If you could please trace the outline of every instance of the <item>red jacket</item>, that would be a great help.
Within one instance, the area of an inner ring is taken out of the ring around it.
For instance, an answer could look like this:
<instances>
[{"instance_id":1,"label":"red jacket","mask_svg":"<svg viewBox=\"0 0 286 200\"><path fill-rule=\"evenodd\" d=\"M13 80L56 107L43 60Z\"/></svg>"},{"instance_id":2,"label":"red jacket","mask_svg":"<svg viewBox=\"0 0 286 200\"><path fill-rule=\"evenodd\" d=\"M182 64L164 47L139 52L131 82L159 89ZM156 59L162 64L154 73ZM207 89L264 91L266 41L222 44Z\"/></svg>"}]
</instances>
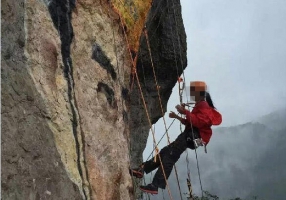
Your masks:
<instances>
[{"instance_id":1,"label":"red jacket","mask_svg":"<svg viewBox=\"0 0 286 200\"><path fill-rule=\"evenodd\" d=\"M191 129L191 124L192 122L192 126L198 128L200 132L201 137L206 146L210 140L212 133L211 125L217 125L221 124L222 120L222 117L220 113L211 107L210 107L206 101L201 101L197 103L196 102L195 106L191 112L190 113L187 109L185 113L186 117L186 119L182 122L185 126L186 124L186 129Z\"/></svg>"}]
</instances>

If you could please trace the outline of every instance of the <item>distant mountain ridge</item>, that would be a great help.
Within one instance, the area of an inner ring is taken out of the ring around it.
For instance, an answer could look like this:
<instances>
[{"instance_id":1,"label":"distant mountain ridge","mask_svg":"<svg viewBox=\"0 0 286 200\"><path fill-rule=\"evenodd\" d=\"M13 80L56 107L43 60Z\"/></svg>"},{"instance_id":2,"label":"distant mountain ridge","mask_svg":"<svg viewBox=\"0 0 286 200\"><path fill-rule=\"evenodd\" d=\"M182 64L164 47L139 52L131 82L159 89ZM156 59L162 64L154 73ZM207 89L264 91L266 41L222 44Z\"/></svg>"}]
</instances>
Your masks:
<instances>
[{"instance_id":1,"label":"distant mountain ridge","mask_svg":"<svg viewBox=\"0 0 286 200\"><path fill-rule=\"evenodd\" d=\"M281 109L280 109L270 113L258 119L257 122L267 125L270 128L274 130L281 130L286 128L286 107Z\"/></svg>"},{"instance_id":2,"label":"distant mountain ridge","mask_svg":"<svg viewBox=\"0 0 286 200\"><path fill-rule=\"evenodd\" d=\"M255 195L265 200L284 200L286 195L285 184L286 186L286 157L281 155L286 151L286 107L281 109L277 110L250 122L230 127L223 127L215 129L212 141L213 154L216 165L220 165L220 163L216 161L224 162L224 170L220 169L207 178L216 179L216 173L222 172L218 174L229 174L230 178L227 175L220 180L229 184L221 184L221 187L215 188L212 187L214 192L218 190L222 197L225 196L230 196L223 190L229 187L233 190L228 190L236 196L243 198L249 198ZM218 154L223 152L223 156Z\"/></svg>"}]
</instances>

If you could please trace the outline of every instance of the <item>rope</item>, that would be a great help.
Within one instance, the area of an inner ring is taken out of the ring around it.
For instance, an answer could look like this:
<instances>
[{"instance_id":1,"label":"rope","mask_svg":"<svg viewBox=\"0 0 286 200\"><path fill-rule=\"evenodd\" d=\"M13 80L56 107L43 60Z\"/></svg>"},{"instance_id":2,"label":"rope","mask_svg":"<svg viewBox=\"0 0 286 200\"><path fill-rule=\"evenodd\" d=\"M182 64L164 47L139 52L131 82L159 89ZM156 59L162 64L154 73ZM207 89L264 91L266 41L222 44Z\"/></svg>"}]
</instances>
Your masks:
<instances>
[{"instance_id":1,"label":"rope","mask_svg":"<svg viewBox=\"0 0 286 200\"><path fill-rule=\"evenodd\" d=\"M149 115L147 106L145 100L142 90L139 78L136 70L135 61L137 61L137 59L136 58L132 63L134 71L135 76L140 93L143 102L145 113L146 111L147 118L149 123L153 138L153 142L155 145L156 143L155 134L152 128L152 123ZM158 152L158 148L156 144L156 146L156 150L159 158L160 164L162 168L162 170L167 187L170 198L173 199L171 193L169 186L163 166L160 154ZM133 60L128 40L124 27L122 19L120 15L119 13L119 15L120 19L123 30L128 47L128 48L130 55L131 60ZM137 58L137 56L135 57Z\"/></svg>"},{"instance_id":2,"label":"rope","mask_svg":"<svg viewBox=\"0 0 286 200\"><path fill-rule=\"evenodd\" d=\"M176 17L175 8L173 0L172 1L172 2L174 10L174 15L176 31L179 48L180 58L182 70L183 76L186 81L185 76L183 68L183 62L181 52L181 47L179 39L179 35L177 27L177 21ZM147 41L152 66L155 80L157 89L158 91L159 98L161 109L163 111L161 101L158 84L157 85L157 80L155 74L154 67L153 63L152 58L148 36L147 31L145 26L145 34ZM203 196L203 191L201 179L200 172L200 170L198 161L198 157L197 152L195 147L195 152L196 156L197 166L199 177L202 194L202 198ZM194 140L194 133L193 129L192 122L190 122L191 124L192 134ZM188 175L190 181L190 176L189 169L188 167ZM166 129L166 125L165 121L164 116L163 117L164 123ZM168 143L169 141L169 137L167 132ZM167 1L167 7L169 7L168 4L168 0ZM173 47L175 48L174 42L173 43ZM175 54L175 49L174 50L174 56ZM176 55L175 57L175 62L176 60ZM176 68L177 66L177 61L176 63ZM181 128L181 123L180 125L180 130ZM187 95L187 91L186 91L186 95ZM180 96L180 100L182 99ZM187 154L188 156L188 151ZM181 195L181 190L180 193ZM162 17L162 14L161 15ZM178 72L178 69L177 70ZM186 90L186 87L185 89ZM187 98L188 100L188 97ZM188 162L188 159L187 160Z\"/></svg>"},{"instance_id":3,"label":"rope","mask_svg":"<svg viewBox=\"0 0 286 200\"><path fill-rule=\"evenodd\" d=\"M187 174L188 176L187 183L189 190L189 194L191 198L192 196L192 190L189 188L191 188L191 184L190 180L191 180L190 176L189 161L188 157L189 157L188 153L188 149L186 149L186 154L187 170ZM180 103L181 105L183 101L182 100L182 95L184 87L185 87L184 82L183 83L183 88L180 87L181 81L184 81L180 79L179 80L179 91ZM182 124L180 121L180 129L182 133ZM182 115L181 116L182 118Z\"/></svg>"},{"instance_id":4,"label":"rope","mask_svg":"<svg viewBox=\"0 0 286 200\"><path fill-rule=\"evenodd\" d=\"M151 50L149 42L148 34L145 26L144 31L145 35L148 48L150 58L153 72L155 83L158 95L160 106L161 110L164 123L165 128L167 131L167 127L164 115L164 111L163 109L161 97L159 89L160 89L160 85L159 87L156 75L153 61L152 57ZM170 139L168 134L168 130L167 133L167 137L169 145L170 143Z\"/></svg>"},{"instance_id":5,"label":"rope","mask_svg":"<svg viewBox=\"0 0 286 200\"><path fill-rule=\"evenodd\" d=\"M159 145L163 138L166 134L168 132L165 132L162 136L157 144L157 147ZM152 158L150 157L152 156L154 151L155 151L155 147L152 152L150 154L146 160L146 161L150 159L148 158ZM175 119L173 119L172 123L169 125L168 129L169 131L169 129L175 121Z\"/></svg>"},{"instance_id":6,"label":"rope","mask_svg":"<svg viewBox=\"0 0 286 200\"><path fill-rule=\"evenodd\" d=\"M153 143L156 144L156 142L155 136L152 128L152 124L150 119L147 107L143 94L142 89L140 84L139 79L137 72L135 72L137 83L139 87L141 95L141 96L143 100L145 111L149 122L153 137ZM156 145L156 149L158 157L159 157L160 165L161 165L164 177L164 179L165 179L168 190L169 195L171 199L173 199L171 194L168 182L166 176L165 171L163 167L163 164L162 163L160 154L159 154L157 145Z\"/></svg>"},{"instance_id":7,"label":"rope","mask_svg":"<svg viewBox=\"0 0 286 200\"><path fill-rule=\"evenodd\" d=\"M152 182L152 180L154 177L153 177L153 174L151 170L150 182ZM165 200L164 193L163 189L161 189L161 191L163 195L163 200ZM155 127L155 124L154 124L154 132L156 127ZM154 144L153 144L154 145ZM158 144L157 145L158 145ZM153 177L153 178L152 178Z\"/></svg>"},{"instance_id":8,"label":"rope","mask_svg":"<svg viewBox=\"0 0 286 200\"><path fill-rule=\"evenodd\" d=\"M158 145L166 133L168 133L168 131L171 126L175 120L175 118L169 127L168 127L166 131L157 144ZM141 65L142 69L144 78L144 83L146 86L146 80L144 70L143 64ZM175 171L177 179L178 184L179 183L177 170L175 166ZM155 149L153 146L153 150L147 159L148 160L152 155ZM141 63L143 63L142 60L142 56L140 52L140 55ZM163 190L162 189L163 199L165 199ZM179 184L180 195L181 193L181 189ZM154 126L154 133L155 131L155 124ZM152 171L151 173L151 178L152 176ZM181 198L182 200L182 196L181 194ZM161 0L160 4L162 2Z\"/></svg>"},{"instance_id":9,"label":"rope","mask_svg":"<svg viewBox=\"0 0 286 200\"><path fill-rule=\"evenodd\" d=\"M183 69L183 63L181 53L181 47L179 39L178 29L177 26L177 22L175 10L176 9L174 8L174 12L175 26L178 41L179 49L179 50L181 62L182 71ZM197 166L199 177L201 189L202 195L202 199L203 197L203 190L201 181L200 172L197 153L196 151L196 147L195 149L195 152L196 156ZM192 131L192 135L194 139L194 134L193 129L192 122L190 121ZM184 72L183 70L183 74L184 80L186 80L185 77ZM173 7L176 7L174 5L174 4L173 0L171 0L173 5ZM168 0L167 0L167 4L168 4Z\"/></svg>"},{"instance_id":10,"label":"rope","mask_svg":"<svg viewBox=\"0 0 286 200\"><path fill-rule=\"evenodd\" d=\"M119 13L121 23L125 37L132 62L133 68L132 67L133 81L131 87L132 88L134 80L134 76L135 74L136 79L140 92L144 107L148 120L153 137L153 144L154 142L156 152L159 158L160 164L161 165L165 181L168 188L168 192L170 196L172 200L172 197L169 186L163 167L160 155L158 151L158 148L154 134L155 134L152 128L152 125L148 111L148 110L144 97L140 83L136 69L135 63L137 62L137 54L136 56L134 60L133 61L132 55L126 33L124 27L122 19ZM163 119L166 131L167 132L163 135L167 134L168 143L170 144L170 141L167 128L166 123L164 116L161 98L160 95L159 88L152 59L152 57L149 42L146 26L145 27L144 31L146 36L148 47L149 52L151 60L156 87L158 92L159 99L161 110L163 114ZM177 27L177 22L175 14L175 8L174 10L174 15L176 26L177 39L178 39L180 57L183 76L185 80L185 77L183 67L183 63L181 53L181 49ZM202 197L203 197L203 193L200 175L197 153L195 148L196 157L199 176L202 193ZM179 184L176 167L175 169L177 180L178 184ZM194 134L192 124L191 122L192 134L194 139ZM182 193L181 195L180 184L179 186L180 194L182 200ZM174 8L174 3L172 0L173 6ZM173 41L173 46L175 49L174 43ZM167 4L168 4L168 0L167 0ZM188 171L188 175L189 177L189 173ZM155 16L154 14L153 19ZM153 149L152 154L154 151ZM177 68L177 63L176 66ZM178 68L177 71L178 73ZM187 91L186 94L187 96Z\"/></svg>"},{"instance_id":11,"label":"rope","mask_svg":"<svg viewBox=\"0 0 286 200\"><path fill-rule=\"evenodd\" d=\"M163 119L165 128L167 133L168 144L170 144L170 138L169 136L167 127L166 122L164 115L164 109L163 111L162 101L159 89L161 87L159 87L155 71L154 63L153 62L151 50L149 41L148 34L146 27L145 25L144 31L148 48L150 58L153 71L154 78L157 90L160 106ZM181 200L182 199L183 199L180 185L178 177L177 168L176 170L176 165L174 165L175 172L178 185L180 193Z\"/></svg>"},{"instance_id":12,"label":"rope","mask_svg":"<svg viewBox=\"0 0 286 200\"><path fill-rule=\"evenodd\" d=\"M176 166L175 167L175 171L178 184L180 192L181 198L181 200L183 199L181 191L181 188L179 183L178 174ZM143 64L142 65L142 67L144 79L144 84L146 85L145 75L144 70ZM161 139L162 139L167 132L168 135L168 131L171 125L170 125ZM143 63L142 61L142 56L140 52L140 56L141 62L142 64ZM152 154L153 154L154 150L153 150L149 157L148 156L147 161ZM153 70L155 78L156 78L154 70L154 67ZM156 132L155 129L155 123L154 126L154 132ZM165 199L164 194L163 192L163 199ZM157 143L157 145L159 144L161 140ZM161 0L160 4L163 1ZM152 58L151 56L151 60L152 62ZM164 113L162 113L163 115L164 117ZM175 120L174 118L173 123ZM169 143L171 142L169 141L168 141ZM155 150L155 145L154 148ZM148 44L149 46L149 43ZM168 138L169 140L169 137Z\"/></svg>"},{"instance_id":13,"label":"rope","mask_svg":"<svg viewBox=\"0 0 286 200\"><path fill-rule=\"evenodd\" d=\"M195 149L196 158L197 166L199 177L200 184L201 188L202 196L203 198L203 192L201 180L200 174L200 170L199 166L197 153L196 150L196 146L195 148L194 151ZM187 172L189 181L191 180L190 175L189 163L188 156L188 152L186 148L187 155L186 156L187 168ZM194 141L194 135L192 122L190 121L192 133L192 137ZM179 88L180 102L182 99L182 93L180 92L181 88ZM191 182L189 182L189 183L191 187ZM191 196L192 196L191 192L190 195ZM181 126L180 127L181 129Z\"/></svg>"},{"instance_id":14,"label":"rope","mask_svg":"<svg viewBox=\"0 0 286 200\"><path fill-rule=\"evenodd\" d=\"M177 71L177 76L179 77L178 67L177 64L177 60L176 55L174 50L175 63ZM158 28L159 27L161 18L163 13L160 16L158 25L156 29L155 28L155 33L156 31ZM179 86L180 98L180 102L182 102L182 98L180 90L180 83L179 81ZM175 167L175 169L176 175L178 183L179 183L178 178L177 171ZM172 40L173 46L173 47L175 51L175 47L173 39ZM182 128L181 124L182 125L180 122L180 128L180 129L182 133ZM156 34L154 33L151 37L152 40L152 37ZM147 160L149 159L149 157L153 154L151 153ZM168 10L169 13L169 6L167 6ZM182 199L181 190L180 192L181 197ZM174 119L172 123L176 120ZM161 139L159 142L160 144ZM163 138L162 136L161 140ZM153 149L152 153L154 151ZM147 35L146 38L148 37ZM164 136L166 133L163 135ZM189 172L189 167L188 170ZM182 70L183 72L183 69ZM187 94L186 95L187 97ZM188 155L188 152L187 153ZM180 186L179 187L180 189Z\"/></svg>"},{"instance_id":15,"label":"rope","mask_svg":"<svg viewBox=\"0 0 286 200\"><path fill-rule=\"evenodd\" d=\"M189 190L189 195L191 199L192 197L192 191L191 184L190 180L191 180L190 176L189 161L188 157L189 157L188 153L188 149L186 149L186 155L187 171L187 177L188 175L187 183ZM184 88L185 88L185 83L183 79L178 76L179 77L178 79L178 83L180 104L184 103L183 102L182 96ZM175 52L174 54L176 63L177 71L178 71L176 56ZM180 130L182 133L182 124L180 121ZM172 39L174 50L175 48L174 42ZM182 89L181 86L181 82L183 82ZM169 12L169 9L168 10ZM187 97L187 94L186 95ZM182 115L181 116L182 118Z\"/></svg>"},{"instance_id":16,"label":"rope","mask_svg":"<svg viewBox=\"0 0 286 200\"><path fill-rule=\"evenodd\" d=\"M197 166L199 178L202 195L202 199L203 197L203 191L202 184L201 180L200 171L198 160L197 152L196 151L196 146L195 148L195 152L196 156ZM193 129L192 122L190 121L192 131L192 135L194 139L194 134Z\"/></svg>"}]
</instances>

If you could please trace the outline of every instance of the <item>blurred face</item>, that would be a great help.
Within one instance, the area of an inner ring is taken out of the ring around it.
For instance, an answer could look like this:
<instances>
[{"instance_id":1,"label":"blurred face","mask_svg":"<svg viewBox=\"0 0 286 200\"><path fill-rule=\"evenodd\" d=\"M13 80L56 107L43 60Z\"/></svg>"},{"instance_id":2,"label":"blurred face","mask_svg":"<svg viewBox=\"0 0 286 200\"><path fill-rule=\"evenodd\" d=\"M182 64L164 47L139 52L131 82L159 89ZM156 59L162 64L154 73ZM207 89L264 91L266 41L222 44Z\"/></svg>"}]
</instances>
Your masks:
<instances>
[{"instance_id":1,"label":"blurred face","mask_svg":"<svg viewBox=\"0 0 286 200\"><path fill-rule=\"evenodd\" d=\"M191 86L190 89L190 94L193 99L193 100L197 101L201 98L200 95L200 91L196 91L197 88L193 86Z\"/></svg>"}]
</instances>

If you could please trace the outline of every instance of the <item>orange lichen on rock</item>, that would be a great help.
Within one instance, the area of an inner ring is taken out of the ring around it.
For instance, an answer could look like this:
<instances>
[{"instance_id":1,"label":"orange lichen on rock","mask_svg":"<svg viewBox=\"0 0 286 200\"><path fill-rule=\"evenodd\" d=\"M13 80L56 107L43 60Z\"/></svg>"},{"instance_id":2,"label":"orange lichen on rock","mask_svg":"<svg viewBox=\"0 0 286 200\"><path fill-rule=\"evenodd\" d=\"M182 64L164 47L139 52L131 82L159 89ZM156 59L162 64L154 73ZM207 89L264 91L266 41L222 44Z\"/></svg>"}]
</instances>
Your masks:
<instances>
[{"instance_id":1,"label":"orange lichen on rock","mask_svg":"<svg viewBox=\"0 0 286 200\"><path fill-rule=\"evenodd\" d=\"M151 7L151 4L152 0L143 0L145 1L139 0L114 0L111 2L114 10L120 17L122 21L125 31L126 32L130 50L137 52L139 47L140 37L145 24L146 19L149 11Z\"/></svg>"}]
</instances>

